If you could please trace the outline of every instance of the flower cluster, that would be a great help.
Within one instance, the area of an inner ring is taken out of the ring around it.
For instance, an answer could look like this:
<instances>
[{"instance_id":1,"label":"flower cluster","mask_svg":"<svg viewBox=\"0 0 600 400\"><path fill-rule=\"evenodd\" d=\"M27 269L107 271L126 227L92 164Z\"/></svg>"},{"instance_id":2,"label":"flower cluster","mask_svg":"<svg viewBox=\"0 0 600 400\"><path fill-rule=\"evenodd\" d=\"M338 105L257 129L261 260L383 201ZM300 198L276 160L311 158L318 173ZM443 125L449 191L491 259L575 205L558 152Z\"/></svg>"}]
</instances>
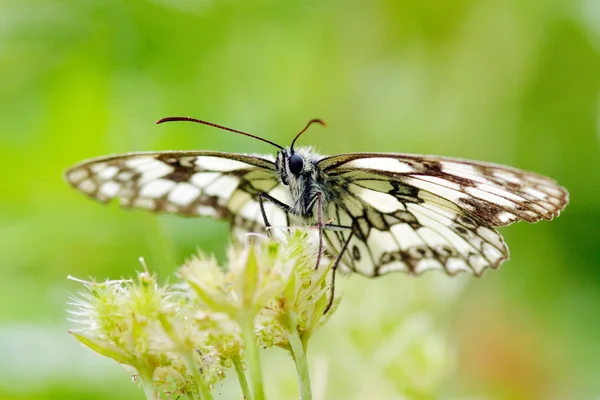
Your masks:
<instances>
[{"instance_id":1,"label":"flower cluster","mask_svg":"<svg viewBox=\"0 0 600 400\"><path fill-rule=\"evenodd\" d=\"M296 364L303 398L310 399L310 386L304 350L309 338L328 318L333 310L329 282L331 265L315 265L318 251L313 237L314 231L294 230L283 240L273 240L253 234L245 245L230 245L226 266L220 266L215 258L201 253L188 260L177 272L177 282L169 285L158 285L156 276L149 273L147 268L138 274L137 279L99 282L77 280L86 288L71 298L71 319L80 326L70 332L83 344L98 353L136 370L134 376L141 379L147 398L169 397L173 395L184 395L191 399L212 399L210 388L225 376L226 369L234 366L246 399L260 400L264 398L258 348L277 346L290 351ZM248 386L245 369L250 373L252 389Z\"/></svg>"}]
</instances>

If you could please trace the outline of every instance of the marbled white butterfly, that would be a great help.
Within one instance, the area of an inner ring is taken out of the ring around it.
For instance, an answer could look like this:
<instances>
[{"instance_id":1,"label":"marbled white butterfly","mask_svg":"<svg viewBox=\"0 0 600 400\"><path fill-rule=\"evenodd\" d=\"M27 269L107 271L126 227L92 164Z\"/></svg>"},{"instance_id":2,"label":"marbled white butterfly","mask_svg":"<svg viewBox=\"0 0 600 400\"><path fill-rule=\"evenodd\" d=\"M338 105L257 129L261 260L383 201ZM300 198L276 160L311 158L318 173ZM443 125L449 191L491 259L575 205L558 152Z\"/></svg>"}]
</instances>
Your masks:
<instances>
[{"instance_id":1,"label":"marbled white butterfly","mask_svg":"<svg viewBox=\"0 0 600 400\"><path fill-rule=\"evenodd\" d=\"M209 216L228 220L235 234L264 230L266 226L315 225L320 227L330 256L338 256L345 268L367 276L378 276L395 270L418 274L431 269L443 270L452 275L462 271L480 275L489 267L497 269L510 255L502 237L495 228L523 220L531 223L558 216L568 203L568 192L548 177L500 165L444 157L389 153L354 153L323 157L308 147L294 147L295 140L314 122L325 124L319 120L312 120L295 138L288 149L265 139L208 122L186 117L170 117L157 122L192 121L250 136L276 146L279 150L276 157L207 151L171 151L130 153L87 160L70 168L66 173L67 182L87 195L104 203L118 197L121 206L191 216Z\"/></svg>"}]
</instances>

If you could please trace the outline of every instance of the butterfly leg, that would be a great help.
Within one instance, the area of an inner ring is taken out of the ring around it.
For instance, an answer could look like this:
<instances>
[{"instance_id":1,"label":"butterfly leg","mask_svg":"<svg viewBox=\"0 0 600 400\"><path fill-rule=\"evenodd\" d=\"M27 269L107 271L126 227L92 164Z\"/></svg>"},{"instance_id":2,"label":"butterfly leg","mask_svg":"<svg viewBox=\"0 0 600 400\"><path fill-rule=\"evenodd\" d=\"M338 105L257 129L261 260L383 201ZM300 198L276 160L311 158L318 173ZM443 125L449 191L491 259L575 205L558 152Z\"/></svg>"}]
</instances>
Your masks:
<instances>
[{"instance_id":1,"label":"butterfly leg","mask_svg":"<svg viewBox=\"0 0 600 400\"><path fill-rule=\"evenodd\" d=\"M315 271L319 266L321 261L321 257L323 252L323 229L324 223L323 225L322 194L317 192L316 199L317 203L317 207L318 225L317 225L319 232L319 247L316 264Z\"/></svg>"},{"instance_id":2,"label":"butterfly leg","mask_svg":"<svg viewBox=\"0 0 600 400\"><path fill-rule=\"evenodd\" d=\"M331 308L334 300L335 290L335 284L336 272L340 262L353 236L353 232L350 230L349 236L342 246L342 248L334 261L331 269L332 271L331 291L328 304L323 313L326 314Z\"/></svg>"},{"instance_id":3,"label":"butterfly leg","mask_svg":"<svg viewBox=\"0 0 600 400\"><path fill-rule=\"evenodd\" d=\"M269 238L273 238L270 230L271 226L269 222L265 211L264 204L264 200L267 200L282 210L287 213L294 213L291 207L284 203L271 196L268 193L262 192L258 194L258 200L261 213L265 226Z\"/></svg>"}]
</instances>

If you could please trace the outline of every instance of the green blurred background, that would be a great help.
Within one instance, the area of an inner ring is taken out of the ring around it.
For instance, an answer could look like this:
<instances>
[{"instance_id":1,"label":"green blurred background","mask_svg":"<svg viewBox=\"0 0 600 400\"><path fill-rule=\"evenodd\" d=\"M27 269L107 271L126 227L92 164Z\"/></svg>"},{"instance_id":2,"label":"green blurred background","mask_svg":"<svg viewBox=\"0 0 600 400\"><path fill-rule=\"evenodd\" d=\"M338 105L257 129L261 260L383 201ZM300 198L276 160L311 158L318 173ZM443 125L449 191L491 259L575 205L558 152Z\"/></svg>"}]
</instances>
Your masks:
<instances>
[{"instance_id":1,"label":"green blurred background","mask_svg":"<svg viewBox=\"0 0 600 400\"><path fill-rule=\"evenodd\" d=\"M523 223L503 229L513 259L481 278L429 276L416 280L400 273L375 280L353 277L340 280L344 300L330 323L314 339L309 356L315 387L325 398L444 399L596 399L600 396L600 9L598 0L312 1L157 0L153 1L45 0L1 0L0 5L0 247L0 399L140 399L144 396L123 369L79 346L66 332L70 326L65 311L68 294L79 288L65 276L116 278L133 275L140 255L167 281L178 264L198 247L222 256L227 238L227 224L206 219L186 219L120 210L117 206L102 207L70 189L61 178L65 168L84 158L134 150L201 149L246 152L271 152L275 149L261 142L193 124L153 125L157 118L172 115L190 115L254 133L286 145L310 118L324 118L330 127L312 129L300 140L328 154L358 151L388 151L447 155L507 164L549 175L569 189L572 203L558 220L531 225ZM282 351L265 352L268 389L272 399L296 397L294 367ZM414 363L403 367L410 348L398 342L416 317L413 341L426 336L416 332L433 332L443 339L420 347ZM450 350L449 372L435 372L436 343ZM222 398L242 398L230 377L214 390Z\"/></svg>"}]
</instances>

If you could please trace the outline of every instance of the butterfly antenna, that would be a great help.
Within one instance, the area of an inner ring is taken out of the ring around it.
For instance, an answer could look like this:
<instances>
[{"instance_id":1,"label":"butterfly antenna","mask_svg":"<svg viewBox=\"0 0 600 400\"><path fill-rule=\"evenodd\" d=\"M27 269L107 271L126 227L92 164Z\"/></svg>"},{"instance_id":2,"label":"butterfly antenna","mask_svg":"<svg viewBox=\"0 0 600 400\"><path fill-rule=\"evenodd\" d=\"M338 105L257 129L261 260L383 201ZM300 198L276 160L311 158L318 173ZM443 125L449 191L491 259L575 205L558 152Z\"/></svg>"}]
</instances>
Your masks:
<instances>
[{"instance_id":1,"label":"butterfly antenna","mask_svg":"<svg viewBox=\"0 0 600 400\"><path fill-rule=\"evenodd\" d=\"M301 132L298 133L292 142L291 147L290 145L290 150L293 151L294 144L299 137L314 123L318 123L322 125L323 126L327 126L327 125L323 120L319 119L311 119Z\"/></svg>"},{"instance_id":2,"label":"butterfly antenna","mask_svg":"<svg viewBox=\"0 0 600 400\"><path fill-rule=\"evenodd\" d=\"M155 124L161 124L167 122L175 122L179 121L188 122L192 122L206 125L228 131L236 133L243 135L265 142L283 150L283 147L273 142L263 138L244 132L223 126L210 122L190 117L168 117L160 119Z\"/></svg>"}]
</instances>

